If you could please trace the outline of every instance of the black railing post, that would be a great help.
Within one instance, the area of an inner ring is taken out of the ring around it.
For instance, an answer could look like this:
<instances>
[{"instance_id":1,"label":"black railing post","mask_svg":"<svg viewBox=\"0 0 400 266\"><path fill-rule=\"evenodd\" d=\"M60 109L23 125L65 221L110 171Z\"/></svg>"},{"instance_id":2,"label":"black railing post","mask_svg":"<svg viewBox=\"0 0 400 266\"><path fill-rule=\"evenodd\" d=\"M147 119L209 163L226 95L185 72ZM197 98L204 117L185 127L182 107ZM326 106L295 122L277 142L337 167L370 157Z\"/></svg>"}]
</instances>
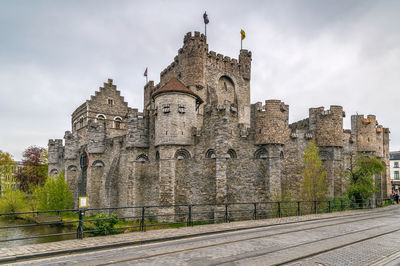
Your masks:
<instances>
[{"instance_id":1,"label":"black railing post","mask_svg":"<svg viewBox=\"0 0 400 266\"><path fill-rule=\"evenodd\" d=\"M331 213L331 202L329 199L328 204L328 213Z\"/></svg>"},{"instance_id":2,"label":"black railing post","mask_svg":"<svg viewBox=\"0 0 400 266\"><path fill-rule=\"evenodd\" d=\"M228 223L229 222L228 217L228 204L225 204L225 223Z\"/></svg>"},{"instance_id":3,"label":"black railing post","mask_svg":"<svg viewBox=\"0 0 400 266\"><path fill-rule=\"evenodd\" d=\"M79 222L77 230L77 238L79 239L83 239L83 220L84 212L83 210L79 210Z\"/></svg>"},{"instance_id":4,"label":"black railing post","mask_svg":"<svg viewBox=\"0 0 400 266\"><path fill-rule=\"evenodd\" d=\"M297 201L297 216L300 216L300 201Z\"/></svg>"},{"instance_id":5,"label":"black railing post","mask_svg":"<svg viewBox=\"0 0 400 266\"><path fill-rule=\"evenodd\" d=\"M144 232L145 230L145 207L142 207L142 211L140 225L140 231Z\"/></svg>"},{"instance_id":6,"label":"black railing post","mask_svg":"<svg viewBox=\"0 0 400 266\"><path fill-rule=\"evenodd\" d=\"M343 211L344 210L343 201L341 198L341 211Z\"/></svg>"},{"instance_id":7,"label":"black railing post","mask_svg":"<svg viewBox=\"0 0 400 266\"><path fill-rule=\"evenodd\" d=\"M317 214L317 202L318 201L314 200L314 213Z\"/></svg>"},{"instance_id":8,"label":"black railing post","mask_svg":"<svg viewBox=\"0 0 400 266\"><path fill-rule=\"evenodd\" d=\"M253 203L254 207L253 216L255 221L257 218L257 203Z\"/></svg>"},{"instance_id":9,"label":"black railing post","mask_svg":"<svg viewBox=\"0 0 400 266\"><path fill-rule=\"evenodd\" d=\"M280 202L276 202L278 203L278 216L280 219L281 215L281 206Z\"/></svg>"},{"instance_id":10,"label":"black railing post","mask_svg":"<svg viewBox=\"0 0 400 266\"><path fill-rule=\"evenodd\" d=\"M188 219L187 226L193 226L192 221L192 205L188 205Z\"/></svg>"}]
</instances>

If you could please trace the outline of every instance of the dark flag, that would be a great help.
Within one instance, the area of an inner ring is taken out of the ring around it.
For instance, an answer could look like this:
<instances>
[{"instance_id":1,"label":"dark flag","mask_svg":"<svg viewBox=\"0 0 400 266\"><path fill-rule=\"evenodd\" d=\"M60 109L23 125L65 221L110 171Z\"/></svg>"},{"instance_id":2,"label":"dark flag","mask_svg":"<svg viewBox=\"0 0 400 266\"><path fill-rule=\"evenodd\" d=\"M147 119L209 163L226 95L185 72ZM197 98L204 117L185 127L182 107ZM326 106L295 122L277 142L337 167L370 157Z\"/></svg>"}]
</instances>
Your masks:
<instances>
[{"instance_id":1,"label":"dark flag","mask_svg":"<svg viewBox=\"0 0 400 266\"><path fill-rule=\"evenodd\" d=\"M146 69L144 73L144 76L147 77L148 68L146 66Z\"/></svg>"},{"instance_id":2,"label":"dark flag","mask_svg":"<svg viewBox=\"0 0 400 266\"><path fill-rule=\"evenodd\" d=\"M206 11L203 15L204 23L207 24L209 23L208 14L207 16Z\"/></svg>"}]
</instances>

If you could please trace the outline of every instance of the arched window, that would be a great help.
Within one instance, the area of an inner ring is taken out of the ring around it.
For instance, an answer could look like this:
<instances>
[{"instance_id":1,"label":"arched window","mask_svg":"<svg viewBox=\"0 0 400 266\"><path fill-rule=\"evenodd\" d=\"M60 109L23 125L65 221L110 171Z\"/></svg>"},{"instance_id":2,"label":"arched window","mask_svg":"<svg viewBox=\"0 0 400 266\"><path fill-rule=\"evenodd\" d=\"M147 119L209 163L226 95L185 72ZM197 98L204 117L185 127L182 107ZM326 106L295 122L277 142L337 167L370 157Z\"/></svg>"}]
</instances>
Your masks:
<instances>
[{"instance_id":1,"label":"arched window","mask_svg":"<svg viewBox=\"0 0 400 266\"><path fill-rule=\"evenodd\" d=\"M58 169L52 169L50 172L50 176L53 177L59 174L59 173Z\"/></svg>"},{"instance_id":2,"label":"arched window","mask_svg":"<svg viewBox=\"0 0 400 266\"><path fill-rule=\"evenodd\" d=\"M81 128L83 127L83 123L84 119L82 116L79 121L80 125L80 129Z\"/></svg>"},{"instance_id":3,"label":"arched window","mask_svg":"<svg viewBox=\"0 0 400 266\"><path fill-rule=\"evenodd\" d=\"M148 162L149 161L148 156L144 154L141 154L137 156L136 161L144 163L144 162Z\"/></svg>"},{"instance_id":4,"label":"arched window","mask_svg":"<svg viewBox=\"0 0 400 266\"><path fill-rule=\"evenodd\" d=\"M93 162L92 165L92 166L97 167L104 167L105 166L104 162L100 160L97 160Z\"/></svg>"},{"instance_id":5,"label":"arched window","mask_svg":"<svg viewBox=\"0 0 400 266\"><path fill-rule=\"evenodd\" d=\"M236 154L235 150L231 149L229 149L227 153L227 156L228 154L229 158L236 159L237 158L237 154Z\"/></svg>"},{"instance_id":6,"label":"arched window","mask_svg":"<svg viewBox=\"0 0 400 266\"><path fill-rule=\"evenodd\" d=\"M119 129L121 129L122 118L120 117L116 117L114 120L114 128Z\"/></svg>"},{"instance_id":7,"label":"arched window","mask_svg":"<svg viewBox=\"0 0 400 266\"><path fill-rule=\"evenodd\" d=\"M71 166L68 166L67 170L70 171L77 171L77 166L73 165L69 165Z\"/></svg>"},{"instance_id":8,"label":"arched window","mask_svg":"<svg viewBox=\"0 0 400 266\"><path fill-rule=\"evenodd\" d=\"M268 157L268 151L263 147L261 148L260 148L254 153L254 157L257 159L267 159Z\"/></svg>"},{"instance_id":9,"label":"arched window","mask_svg":"<svg viewBox=\"0 0 400 266\"><path fill-rule=\"evenodd\" d=\"M159 161L160 159L159 151L156 151L155 158L156 161Z\"/></svg>"},{"instance_id":10,"label":"arched window","mask_svg":"<svg viewBox=\"0 0 400 266\"><path fill-rule=\"evenodd\" d=\"M190 159L191 157L190 153L185 149L180 149L176 151L175 155L175 159L182 160Z\"/></svg>"},{"instance_id":11,"label":"arched window","mask_svg":"<svg viewBox=\"0 0 400 266\"><path fill-rule=\"evenodd\" d=\"M284 157L284 152L282 150L280 153L280 158L283 159Z\"/></svg>"},{"instance_id":12,"label":"arched window","mask_svg":"<svg viewBox=\"0 0 400 266\"><path fill-rule=\"evenodd\" d=\"M97 121L104 120L102 121L106 120L106 116L103 114L98 114L96 117L96 121Z\"/></svg>"},{"instance_id":13,"label":"arched window","mask_svg":"<svg viewBox=\"0 0 400 266\"><path fill-rule=\"evenodd\" d=\"M206 158L212 159L216 158L216 155L214 150L213 149L209 149L209 151L208 149L205 155Z\"/></svg>"}]
</instances>

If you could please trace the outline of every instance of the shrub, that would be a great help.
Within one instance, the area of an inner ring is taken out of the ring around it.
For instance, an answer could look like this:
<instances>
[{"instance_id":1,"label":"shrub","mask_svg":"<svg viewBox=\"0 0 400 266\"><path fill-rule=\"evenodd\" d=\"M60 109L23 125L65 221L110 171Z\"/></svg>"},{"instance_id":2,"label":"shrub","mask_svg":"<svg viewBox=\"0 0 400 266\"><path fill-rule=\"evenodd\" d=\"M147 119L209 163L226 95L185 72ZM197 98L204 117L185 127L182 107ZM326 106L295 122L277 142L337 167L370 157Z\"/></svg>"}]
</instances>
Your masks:
<instances>
[{"instance_id":1,"label":"shrub","mask_svg":"<svg viewBox=\"0 0 400 266\"><path fill-rule=\"evenodd\" d=\"M17 189L13 189L10 185L4 188L4 193L2 197L0 197L0 212L3 213L21 212L25 211L26 207L27 207L25 199L26 196L25 193Z\"/></svg>"},{"instance_id":2,"label":"shrub","mask_svg":"<svg viewBox=\"0 0 400 266\"><path fill-rule=\"evenodd\" d=\"M72 208L73 202L72 193L69 188L68 184L65 182L64 175L61 173L54 178L48 177L43 187L36 187L35 194L38 201L39 210L59 210Z\"/></svg>"},{"instance_id":3,"label":"shrub","mask_svg":"<svg viewBox=\"0 0 400 266\"><path fill-rule=\"evenodd\" d=\"M113 215L109 216L105 213L101 213L97 215L96 214L95 219L100 219L102 220L97 220L93 222L93 226L85 226L84 230L96 230L96 232L92 232L91 234L95 236L102 235L108 235L118 233L121 231L119 230L115 230L114 227L119 221L119 217L115 214L111 214Z\"/></svg>"}]
</instances>

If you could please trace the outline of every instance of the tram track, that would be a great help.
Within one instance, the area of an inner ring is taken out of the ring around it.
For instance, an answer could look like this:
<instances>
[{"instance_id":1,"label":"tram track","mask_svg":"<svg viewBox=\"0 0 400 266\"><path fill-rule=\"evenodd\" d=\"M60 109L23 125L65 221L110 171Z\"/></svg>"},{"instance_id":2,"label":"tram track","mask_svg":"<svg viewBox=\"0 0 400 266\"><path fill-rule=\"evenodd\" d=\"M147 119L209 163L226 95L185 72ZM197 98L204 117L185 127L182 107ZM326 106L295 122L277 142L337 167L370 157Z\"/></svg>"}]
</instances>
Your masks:
<instances>
[{"instance_id":1,"label":"tram track","mask_svg":"<svg viewBox=\"0 0 400 266\"><path fill-rule=\"evenodd\" d=\"M132 257L117 260L113 260L109 262L97 264L98 265L109 265L117 263L131 262L135 262L156 257L172 255L188 252L200 249L204 249L246 241L254 240L263 238L295 233L340 225L344 224L355 223L362 221L370 220L378 218L393 217L393 214L375 215L371 216L371 213L366 214L346 216L336 217L326 221L325 224L321 225L321 221L308 221L298 222L295 224L280 224L275 226L286 226L283 232L265 234L266 230L267 232L275 229L271 226L264 228L251 229L237 233L236 231L236 237L239 237L253 229L252 234L257 233L264 233L264 234L251 237L242 238L228 241L223 241L219 243L202 245L189 248L182 248L177 250L142 256ZM227 263L231 263L252 257L263 256L284 250L293 248L297 248L303 245L307 245L319 242L326 241L352 234L357 234L379 228L379 225L338 235L296 245L286 247L272 251L262 252L259 254L254 254L237 259L222 261L211 265L219 265ZM283 262L284 263L289 263L317 255L322 252L312 254ZM333 248L336 249L376 237L379 237L380 235L370 237L340 246ZM187 242L202 241L204 237L196 237L196 239L188 239ZM300 226L304 228L292 230L286 230L289 228L298 227ZM318 226L308 226L318 223ZM334 249L323 251L327 252ZM381 235L387 234L386 232ZM399 228L395 230L400 230Z\"/></svg>"}]
</instances>

